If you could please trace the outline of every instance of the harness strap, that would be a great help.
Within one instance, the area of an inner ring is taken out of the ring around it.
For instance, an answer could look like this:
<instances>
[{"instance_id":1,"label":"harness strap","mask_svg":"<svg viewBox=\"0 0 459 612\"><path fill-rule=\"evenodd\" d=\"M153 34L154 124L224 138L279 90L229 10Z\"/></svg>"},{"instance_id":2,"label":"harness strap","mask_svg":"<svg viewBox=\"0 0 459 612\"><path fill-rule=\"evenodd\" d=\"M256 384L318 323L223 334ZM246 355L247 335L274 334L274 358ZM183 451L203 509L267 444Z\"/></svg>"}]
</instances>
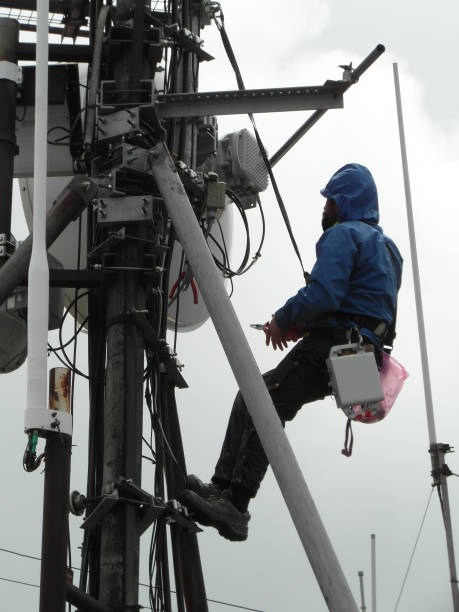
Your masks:
<instances>
[{"instance_id":1,"label":"harness strap","mask_svg":"<svg viewBox=\"0 0 459 612\"><path fill-rule=\"evenodd\" d=\"M385 349L389 354L393 346L394 341L396 336L397 309L397 303L396 301L395 309L392 322L389 327L385 339L385 345L390 349ZM397 264L395 256L392 250L385 240L385 245L391 257L395 270L397 270Z\"/></svg>"},{"instance_id":2,"label":"harness strap","mask_svg":"<svg viewBox=\"0 0 459 612\"><path fill-rule=\"evenodd\" d=\"M352 428L352 422L350 418L348 418L345 431L345 437L344 448L340 452L347 457L349 457L352 455L353 445L354 440Z\"/></svg>"}]
</instances>

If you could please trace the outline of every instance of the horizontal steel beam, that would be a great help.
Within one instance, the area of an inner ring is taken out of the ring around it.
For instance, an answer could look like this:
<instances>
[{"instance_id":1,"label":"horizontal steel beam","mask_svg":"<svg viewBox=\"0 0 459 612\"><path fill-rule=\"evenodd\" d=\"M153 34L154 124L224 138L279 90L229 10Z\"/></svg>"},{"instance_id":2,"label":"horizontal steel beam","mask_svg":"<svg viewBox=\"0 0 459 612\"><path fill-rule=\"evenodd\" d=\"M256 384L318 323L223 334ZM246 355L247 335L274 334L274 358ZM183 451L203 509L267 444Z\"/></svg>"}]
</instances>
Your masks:
<instances>
[{"instance_id":1,"label":"horizontal steel beam","mask_svg":"<svg viewBox=\"0 0 459 612\"><path fill-rule=\"evenodd\" d=\"M8 8L21 10L25 10L36 11L37 0L0 0L0 8ZM60 13L65 14L69 8L71 4L71 0L50 0L50 7L49 9L51 13Z\"/></svg>"},{"instance_id":2,"label":"horizontal steel beam","mask_svg":"<svg viewBox=\"0 0 459 612\"><path fill-rule=\"evenodd\" d=\"M52 61L65 62L88 63L92 58L92 48L88 45L60 44L49 44L49 60ZM18 56L18 60L31 61L35 60L36 56L36 48L35 43L19 43L17 51Z\"/></svg>"},{"instance_id":3,"label":"horizontal steel beam","mask_svg":"<svg viewBox=\"0 0 459 612\"><path fill-rule=\"evenodd\" d=\"M159 95L157 99L158 112L161 119L171 118L216 115L226 115L256 113L343 108L343 88L346 84L341 81L331 81L322 86L245 90L192 93L169 94Z\"/></svg>"}]
</instances>

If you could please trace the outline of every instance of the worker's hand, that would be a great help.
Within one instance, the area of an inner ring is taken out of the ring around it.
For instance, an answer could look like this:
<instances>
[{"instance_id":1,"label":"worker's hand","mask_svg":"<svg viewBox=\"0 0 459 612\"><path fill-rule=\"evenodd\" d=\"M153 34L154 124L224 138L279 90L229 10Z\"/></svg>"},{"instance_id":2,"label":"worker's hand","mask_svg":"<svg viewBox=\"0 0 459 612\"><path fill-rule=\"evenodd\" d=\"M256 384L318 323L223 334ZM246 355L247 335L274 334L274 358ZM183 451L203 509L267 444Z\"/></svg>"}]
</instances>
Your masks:
<instances>
[{"instance_id":1,"label":"worker's hand","mask_svg":"<svg viewBox=\"0 0 459 612\"><path fill-rule=\"evenodd\" d=\"M287 348L287 341L285 335L285 330L282 330L277 324L273 315L271 322L266 324L265 330L266 340L266 346L269 346L270 342L275 351L278 347L282 352L284 347Z\"/></svg>"}]
</instances>

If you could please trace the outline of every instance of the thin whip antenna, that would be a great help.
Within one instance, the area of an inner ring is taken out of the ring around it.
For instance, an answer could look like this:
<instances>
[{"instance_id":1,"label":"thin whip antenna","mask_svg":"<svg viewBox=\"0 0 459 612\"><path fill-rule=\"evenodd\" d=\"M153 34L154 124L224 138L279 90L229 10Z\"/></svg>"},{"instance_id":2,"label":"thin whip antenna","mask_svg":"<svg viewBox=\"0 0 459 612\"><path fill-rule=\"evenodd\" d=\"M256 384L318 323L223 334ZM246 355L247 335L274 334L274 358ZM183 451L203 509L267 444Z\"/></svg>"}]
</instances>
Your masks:
<instances>
[{"instance_id":1,"label":"thin whip antenna","mask_svg":"<svg viewBox=\"0 0 459 612\"><path fill-rule=\"evenodd\" d=\"M393 68L398 121L401 155L403 172L405 195L412 267L419 338L425 398L430 444L437 444L436 434L429 367L422 300L420 285L420 279L413 211L411 193L407 156L405 136L398 69L398 64L394 63Z\"/></svg>"},{"instance_id":2,"label":"thin whip antenna","mask_svg":"<svg viewBox=\"0 0 459 612\"><path fill-rule=\"evenodd\" d=\"M440 495L445 531L450 573L450 579L454 612L459 612L459 594L452 529L447 480L447 467L444 461L445 453L451 450L448 444L437 444L428 359L419 272L411 194L406 147L398 68L397 63L393 63L393 69L401 153L404 181L407 214L414 286L422 367L427 418L430 443L429 451L431 456L433 485L437 487Z\"/></svg>"},{"instance_id":3,"label":"thin whip antenna","mask_svg":"<svg viewBox=\"0 0 459 612\"><path fill-rule=\"evenodd\" d=\"M36 78L35 91L34 175L33 232L33 241L28 280L28 365L27 406L25 420L25 427L30 430L39 427L42 415L47 409L47 348L49 297L49 272L46 248L46 209L47 163L48 63L48 28L49 0L37 0Z\"/></svg>"}]
</instances>

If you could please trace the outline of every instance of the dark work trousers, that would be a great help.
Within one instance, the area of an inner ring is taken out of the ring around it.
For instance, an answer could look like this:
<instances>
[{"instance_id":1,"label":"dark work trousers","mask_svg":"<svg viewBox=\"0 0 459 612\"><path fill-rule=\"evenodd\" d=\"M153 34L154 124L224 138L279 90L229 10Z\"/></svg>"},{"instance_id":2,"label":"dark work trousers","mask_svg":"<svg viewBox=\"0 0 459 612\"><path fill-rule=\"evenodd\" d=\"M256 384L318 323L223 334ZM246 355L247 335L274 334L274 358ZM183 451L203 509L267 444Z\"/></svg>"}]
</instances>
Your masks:
<instances>
[{"instance_id":1,"label":"dark work trousers","mask_svg":"<svg viewBox=\"0 0 459 612\"><path fill-rule=\"evenodd\" d=\"M332 346L346 344L346 330L338 328L311 328L299 342L289 351L276 368L267 372L263 376L282 424L293 419L299 410L304 404L321 399L330 394L329 378L325 362ZM249 490L254 498L268 467L268 460L252 422L240 391L235 398L219 460L216 466L213 480L220 484L238 484Z\"/></svg>"}]
</instances>

